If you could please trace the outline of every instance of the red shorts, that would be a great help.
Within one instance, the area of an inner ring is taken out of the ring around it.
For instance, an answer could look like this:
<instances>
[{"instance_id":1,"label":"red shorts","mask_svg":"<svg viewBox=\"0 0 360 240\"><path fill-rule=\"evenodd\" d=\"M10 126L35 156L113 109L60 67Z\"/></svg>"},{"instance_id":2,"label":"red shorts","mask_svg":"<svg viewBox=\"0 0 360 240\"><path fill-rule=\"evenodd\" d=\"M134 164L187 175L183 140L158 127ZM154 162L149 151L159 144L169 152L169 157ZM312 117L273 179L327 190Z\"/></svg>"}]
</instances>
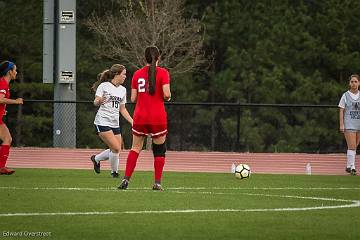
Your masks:
<instances>
[{"instance_id":1,"label":"red shorts","mask_svg":"<svg viewBox=\"0 0 360 240\"><path fill-rule=\"evenodd\" d=\"M158 125L148 124L134 124L132 128L132 133L137 136L145 136L149 135L153 138L157 138L163 136L167 134L167 124Z\"/></svg>"},{"instance_id":2,"label":"red shorts","mask_svg":"<svg viewBox=\"0 0 360 240\"><path fill-rule=\"evenodd\" d=\"M3 116L5 115L0 115L0 125L4 124L3 120Z\"/></svg>"}]
</instances>

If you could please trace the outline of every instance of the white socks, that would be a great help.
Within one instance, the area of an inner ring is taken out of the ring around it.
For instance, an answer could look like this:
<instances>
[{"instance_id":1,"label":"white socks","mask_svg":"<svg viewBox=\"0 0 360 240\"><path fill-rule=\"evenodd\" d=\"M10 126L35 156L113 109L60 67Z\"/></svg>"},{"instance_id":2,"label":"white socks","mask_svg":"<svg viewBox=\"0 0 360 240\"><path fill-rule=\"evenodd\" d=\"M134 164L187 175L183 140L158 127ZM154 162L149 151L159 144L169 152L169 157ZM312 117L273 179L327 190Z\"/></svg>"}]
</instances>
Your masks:
<instances>
[{"instance_id":1,"label":"white socks","mask_svg":"<svg viewBox=\"0 0 360 240\"><path fill-rule=\"evenodd\" d=\"M110 162L112 172L118 172L119 164L119 153L114 153L109 149L107 149L103 151L95 156L95 161L98 162L106 160L109 160Z\"/></svg>"},{"instance_id":2,"label":"white socks","mask_svg":"<svg viewBox=\"0 0 360 240\"><path fill-rule=\"evenodd\" d=\"M107 149L103 151L95 156L96 163L97 162L105 160L108 160L109 158L110 149Z\"/></svg>"},{"instance_id":3,"label":"white socks","mask_svg":"<svg viewBox=\"0 0 360 240\"><path fill-rule=\"evenodd\" d=\"M356 151L354 150L347 150L347 168L355 169L355 163Z\"/></svg>"},{"instance_id":4,"label":"white socks","mask_svg":"<svg viewBox=\"0 0 360 240\"><path fill-rule=\"evenodd\" d=\"M119 153L114 153L110 151L109 154L109 159L111 167L112 172L118 172L119 162Z\"/></svg>"}]
</instances>

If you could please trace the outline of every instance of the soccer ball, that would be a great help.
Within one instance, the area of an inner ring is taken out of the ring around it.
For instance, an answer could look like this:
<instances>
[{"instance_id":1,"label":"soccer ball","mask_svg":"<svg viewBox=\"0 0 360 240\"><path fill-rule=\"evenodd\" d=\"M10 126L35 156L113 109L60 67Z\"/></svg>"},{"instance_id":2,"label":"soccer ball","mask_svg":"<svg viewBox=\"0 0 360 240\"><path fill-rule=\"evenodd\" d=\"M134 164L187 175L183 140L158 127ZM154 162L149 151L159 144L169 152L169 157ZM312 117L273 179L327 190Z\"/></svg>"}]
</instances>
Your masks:
<instances>
[{"instance_id":1,"label":"soccer ball","mask_svg":"<svg viewBox=\"0 0 360 240\"><path fill-rule=\"evenodd\" d=\"M236 166L235 171L235 176L240 179L246 179L250 177L251 172L250 167L246 164L240 164Z\"/></svg>"}]
</instances>

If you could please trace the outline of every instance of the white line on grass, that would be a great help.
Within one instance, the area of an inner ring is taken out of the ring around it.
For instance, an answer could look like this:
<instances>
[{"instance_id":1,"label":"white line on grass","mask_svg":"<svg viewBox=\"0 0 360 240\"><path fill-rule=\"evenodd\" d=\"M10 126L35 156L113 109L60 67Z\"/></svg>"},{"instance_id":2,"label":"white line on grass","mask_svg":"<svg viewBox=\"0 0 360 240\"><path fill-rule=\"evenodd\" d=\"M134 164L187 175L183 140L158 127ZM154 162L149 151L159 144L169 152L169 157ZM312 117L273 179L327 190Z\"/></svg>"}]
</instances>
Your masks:
<instances>
[{"instance_id":1,"label":"white line on grass","mask_svg":"<svg viewBox=\"0 0 360 240\"><path fill-rule=\"evenodd\" d=\"M302 187L255 187L251 188L231 187L225 188L227 187L174 187L170 187L165 190L360 190L360 187L310 187L306 188ZM19 190L58 190L81 191L119 191L115 187L103 188L92 188L82 187L84 188L76 187L20 187L8 186L4 186L0 188L0 189ZM135 190L149 190L152 188L131 188L126 191Z\"/></svg>"},{"instance_id":2,"label":"white line on grass","mask_svg":"<svg viewBox=\"0 0 360 240\"><path fill-rule=\"evenodd\" d=\"M249 209L188 209L166 210L147 210L133 211L111 212L75 212L41 213L0 213L0 217L32 216L57 216L98 215L104 215L127 214L156 214L189 213L197 213L216 212L214 213L223 212L270 212L293 211L300 211L319 210L330 209L349 208L360 207L360 200L351 200L331 198L317 197L309 197L299 196L283 195L261 194L243 193L239 193L243 195L258 196L273 197L288 198L303 199L316 200L338 202L346 202L350 204L335 205L325 206L303 207L299 208L289 208ZM232 194L230 193L222 193L200 192L190 192L191 193L204 194ZM189 193L189 192L182 192L176 191L173 193Z\"/></svg>"}]
</instances>

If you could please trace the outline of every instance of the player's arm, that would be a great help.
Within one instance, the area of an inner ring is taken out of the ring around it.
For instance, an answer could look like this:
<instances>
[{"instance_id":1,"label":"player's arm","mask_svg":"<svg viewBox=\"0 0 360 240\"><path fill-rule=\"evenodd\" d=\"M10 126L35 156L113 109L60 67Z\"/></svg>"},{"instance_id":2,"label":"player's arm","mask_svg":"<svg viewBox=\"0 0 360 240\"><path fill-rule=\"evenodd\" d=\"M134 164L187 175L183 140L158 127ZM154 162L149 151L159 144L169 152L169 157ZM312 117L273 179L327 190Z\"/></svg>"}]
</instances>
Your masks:
<instances>
[{"instance_id":1,"label":"player's arm","mask_svg":"<svg viewBox=\"0 0 360 240\"><path fill-rule=\"evenodd\" d=\"M133 101L133 103L137 101L138 91L137 93L138 86L138 82L137 71L136 71L133 76L131 84L131 94L130 99L132 103Z\"/></svg>"},{"instance_id":2,"label":"player's arm","mask_svg":"<svg viewBox=\"0 0 360 240\"><path fill-rule=\"evenodd\" d=\"M131 91L131 102L136 102L138 93L137 94L137 89L132 88Z\"/></svg>"},{"instance_id":3,"label":"player's arm","mask_svg":"<svg viewBox=\"0 0 360 240\"><path fill-rule=\"evenodd\" d=\"M119 110L121 114L131 125L133 124L133 120L126 108L125 105L126 104L120 104L120 110Z\"/></svg>"},{"instance_id":4,"label":"player's arm","mask_svg":"<svg viewBox=\"0 0 360 240\"><path fill-rule=\"evenodd\" d=\"M162 86L164 99L166 101L170 101L171 99L171 97L170 84L166 84Z\"/></svg>"},{"instance_id":5,"label":"player's arm","mask_svg":"<svg viewBox=\"0 0 360 240\"><path fill-rule=\"evenodd\" d=\"M339 128L340 132L344 132L344 112L346 104L346 99L345 94L343 94L338 105L339 109Z\"/></svg>"},{"instance_id":6,"label":"player's arm","mask_svg":"<svg viewBox=\"0 0 360 240\"><path fill-rule=\"evenodd\" d=\"M0 104L17 104L21 105L23 104L23 100L22 98L12 99L5 98L5 94L1 93L0 94Z\"/></svg>"},{"instance_id":7,"label":"player's arm","mask_svg":"<svg viewBox=\"0 0 360 240\"><path fill-rule=\"evenodd\" d=\"M94 106L99 106L105 103L105 97L103 97L104 93L103 85L101 83L96 90L95 97L94 101L93 102Z\"/></svg>"},{"instance_id":8,"label":"player's arm","mask_svg":"<svg viewBox=\"0 0 360 240\"><path fill-rule=\"evenodd\" d=\"M344 132L344 108L341 108L340 106L339 111L339 121L340 125L339 128L340 132Z\"/></svg>"}]
</instances>

